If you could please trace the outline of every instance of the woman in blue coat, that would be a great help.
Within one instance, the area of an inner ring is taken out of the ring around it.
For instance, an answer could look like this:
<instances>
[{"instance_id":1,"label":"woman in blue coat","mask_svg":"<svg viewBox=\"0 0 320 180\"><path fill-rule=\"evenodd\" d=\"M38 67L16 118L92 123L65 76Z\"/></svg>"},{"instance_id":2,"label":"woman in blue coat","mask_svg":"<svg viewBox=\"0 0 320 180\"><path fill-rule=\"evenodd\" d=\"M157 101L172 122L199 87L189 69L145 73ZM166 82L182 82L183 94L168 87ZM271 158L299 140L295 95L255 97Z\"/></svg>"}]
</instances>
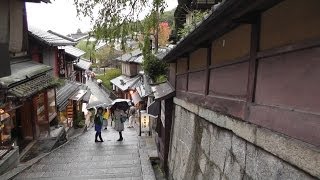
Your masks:
<instances>
[{"instance_id":1,"label":"woman in blue coat","mask_svg":"<svg viewBox=\"0 0 320 180\"><path fill-rule=\"evenodd\" d=\"M96 114L94 119L95 127L96 134L95 135L95 142L104 142L103 141L101 134L102 127L103 123L103 108L101 107L100 106L97 110L97 114ZM98 141L98 136L100 140L101 141Z\"/></svg>"}]
</instances>

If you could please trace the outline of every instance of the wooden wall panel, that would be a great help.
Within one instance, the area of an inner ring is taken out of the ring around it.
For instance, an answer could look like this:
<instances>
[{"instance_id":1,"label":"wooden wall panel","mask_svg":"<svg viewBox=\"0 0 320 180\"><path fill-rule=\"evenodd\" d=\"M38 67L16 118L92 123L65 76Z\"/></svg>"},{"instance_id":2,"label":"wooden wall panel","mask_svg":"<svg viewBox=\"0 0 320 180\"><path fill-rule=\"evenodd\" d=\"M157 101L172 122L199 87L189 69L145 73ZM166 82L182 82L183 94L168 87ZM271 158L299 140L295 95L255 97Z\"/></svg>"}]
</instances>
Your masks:
<instances>
[{"instance_id":1,"label":"wooden wall panel","mask_svg":"<svg viewBox=\"0 0 320 180\"><path fill-rule=\"evenodd\" d=\"M178 74L185 73L188 71L188 66L187 62L188 64L187 58L180 58L182 59L178 59L177 62L177 72Z\"/></svg>"},{"instance_id":2,"label":"wooden wall panel","mask_svg":"<svg viewBox=\"0 0 320 180\"><path fill-rule=\"evenodd\" d=\"M187 89L187 76L185 73L184 75L180 75L176 76L177 80L176 78L176 90L181 91L181 90L184 91Z\"/></svg>"},{"instance_id":3,"label":"wooden wall panel","mask_svg":"<svg viewBox=\"0 0 320 180\"><path fill-rule=\"evenodd\" d=\"M207 48L201 48L195 51L190 54L189 69L189 70L193 71L191 70L195 70L204 69L206 67L207 63L207 55L208 51Z\"/></svg>"},{"instance_id":4,"label":"wooden wall panel","mask_svg":"<svg viewBox=\"0 0 320 180\"><path fill-rule=\"evenodd\" d=\"M282 46L309 39L320 38L320 13L319 9L320 5L320 0L309 0L305 1L297 0L286 0L263 13L261 19L261 35L260 46L261 50L264 50L277 47Z\"/></svg>"},{"instance_id":5,"label":"wooden wall panel","mask_svg":"<svg viewBox=\"0 0 320 180\"><path fill-rule=\"evenodd\" d=\"M210 76L209 89L209 94L214 95L212 94L230 96L242 98L244 99L246 96L247 91L248 73L249 63L247 62L243 62L245 63L241 63L223 67L211 70Z\"/></svg>"},{"instance_id":6,"label":"wooden wall panel","mask_svg":"<svg viewBox=\"0 0 320 180\"><path fill-rule=\"evenodd\" d=\"M176 84L176 63L170 63L169 66L169 81L171 85L175 88Z\"/></svg>"},{"instance_id":7,"label":"wooden wall panel","mask_svg":"<svg viewBox=\"0 0 320 180\"><path fill-rule=\"evenodd\" d=\"M235 59L243 57L248 56L250 51L251 29L251 25L241 25L235 29L215 40L212 45L212 49L211 64L214 65L225 64Z\"/></svg>"},{"instance_id":8,"label":"wooden wall panel","mask_svg":"<svg viewBox=\"0 0 320 180\"><path fill-rule=\"evenodd\" d=\"M292 137L312 144L320 147L320 135L319 131L320 127L320 116L306 113L288 110L277 108L271 108L267 106L251 106L250 109L249 121L253 123L276 131L287 135Z\"/></svg>"},{"instance_id":9,"label":"wooden wall panel","mask_svg":"<svg viewBox=\"0 0 320 180\"><path fill-rule=\"evenodd\" d=\"M196 93L203 94L205 93L205 89L206 73L205 71L198 71L200 72L189 73L188 84L188 91Z\"/></svg>"},{"instance_id":10,"label":"wooden wall panel","mask_svg":"<svg viewBox=\"0 0 320 180\"><path fill-rule=\"evenodd\" d=\"M256 95L255 94L256 103L261 104L275 106L279 106L311 112L320 113L320 94L319 96L320 88L320 47L311 49L298 51L291 53L267 58L259 61L257 76Z\"/></svg>"}]
</instances>

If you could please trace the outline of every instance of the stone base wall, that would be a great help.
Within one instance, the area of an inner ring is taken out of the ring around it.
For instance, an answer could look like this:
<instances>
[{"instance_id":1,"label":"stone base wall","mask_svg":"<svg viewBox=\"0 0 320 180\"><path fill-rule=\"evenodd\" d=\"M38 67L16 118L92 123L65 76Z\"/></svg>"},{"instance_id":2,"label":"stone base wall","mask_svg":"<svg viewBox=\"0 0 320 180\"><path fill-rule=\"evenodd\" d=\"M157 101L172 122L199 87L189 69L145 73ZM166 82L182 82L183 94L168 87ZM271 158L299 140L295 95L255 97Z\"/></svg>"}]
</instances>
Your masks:
<instances>
[{"instance_id":1,"label":"stone base wall","mask_svg":"<svg viewBox=\"0 0 320 180\"><path fill-rule=\"evenodd\" d=\"M172 127L170 148L168 164L169 166L169 179L179 180L204 179L228 179L232 180L251 179L282 179L286 180L291 179L295 179L299 180L306 179L315 179L320 177L317 174L320 167L303 167L309 171L303 170L298 166L304 166L304 161L295 161L289 158L281 158L275 155L277 151L269 152L265 149L257 145L257 139L266 137L257 137L260 136L266 136L266 134L259 134L257 127L254 127L254 137L250 143L250 133L251 128L240 125L232 126L227 126L228 121L241 121L224 116L212 111L206 111L205 116L202 112L203 117L200 117L202 111L199 107L189 104L178 99L175 99L175 116ZM300 152L307 156L311 156L315 161L319 160L319 151L315 150L311 150L312 153ZM279 149L279 143L284 140L279 136L279 142L268 142L274 145L274 149ZM281 149L287 152L289 155L293 153L291 149ZM285 161L284 159L294 162L301 162L295 164ZM277 152L281 154L286 152Z\"/></svg>"}]
</instances>

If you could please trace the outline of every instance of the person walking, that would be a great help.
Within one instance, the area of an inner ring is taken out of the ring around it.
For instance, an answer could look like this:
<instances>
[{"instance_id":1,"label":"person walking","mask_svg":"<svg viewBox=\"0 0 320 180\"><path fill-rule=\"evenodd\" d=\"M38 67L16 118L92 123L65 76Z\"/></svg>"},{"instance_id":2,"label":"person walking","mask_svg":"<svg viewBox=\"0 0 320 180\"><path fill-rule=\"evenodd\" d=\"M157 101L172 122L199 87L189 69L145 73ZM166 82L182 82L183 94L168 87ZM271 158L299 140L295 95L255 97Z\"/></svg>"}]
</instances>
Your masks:
<instances>
[{"instance_id":1,"label":"person walking","mask_svg":"<svg viewBox=\"0 0 320 180\"><path fill-rule=\"evenodd\" d=\"M129 116L130 114L129 119L129 123L128 128L133 128L134 126L133 127L135 116L136 110L135 106L132 105L129 110Z\"/></svg>"},{"instance_id":2,"label":"person walking","mask_svg":"<svg viewBox=\"0 0 320 180\"><path fill-rule=\"evenodd\" d=\"M119 132L119 139L116 141L123 141L122 131L124 130L124 123L126 119L126 116L123 110L119 109L116 105L115 107L111 108L112 115L114 120L115 125L114 129Z\"/></svg>"},{"instance_id":3,"label":"person walking","mask_svg":"<svg viewBox=\"0 0 320 180\"><path fill-rule=\"evenodd\" d=\"M110 117L110 112L109 108L106 108L104 113L103 116L104 122L104 126L105 128L103 129L107 130L108 125L108 121Z\"/></svg>"},{"instance_id":4,"label":"person walking","mask_svg":"<svg viewBox=\"0 0 320 180\"><path fill-rule=\"evenodd\" d=\"M103 122L103 108L101 107L100 106L97 110L97 112L94 119L95 127L96 134L95 135L95 142L100 142L104 142L102 138L101 133ZM98 136L100 140L101 141L98 141Z\"/></svg>"}]
</instances>

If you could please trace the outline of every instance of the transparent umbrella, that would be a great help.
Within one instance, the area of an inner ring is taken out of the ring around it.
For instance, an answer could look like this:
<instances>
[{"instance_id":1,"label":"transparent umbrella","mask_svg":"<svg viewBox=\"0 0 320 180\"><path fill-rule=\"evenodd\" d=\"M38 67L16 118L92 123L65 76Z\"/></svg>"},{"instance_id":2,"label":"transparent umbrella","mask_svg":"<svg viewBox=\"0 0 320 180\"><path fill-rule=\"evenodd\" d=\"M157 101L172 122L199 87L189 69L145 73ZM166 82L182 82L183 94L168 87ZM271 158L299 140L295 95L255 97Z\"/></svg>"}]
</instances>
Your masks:
<instances>
[{"instance_id":1,"label":"transparent umbrella","mask_svg":"<svg viewBox=\"0 0 320 180\"><path fill-rule=\"evenodd\" d=\"M87 109L92 109L90 108L98 107L100 105L105 104L103 102L99 100L93 95L91 95L89 101L88 106L87 104Z\"/></svg>"}]
</instances>

